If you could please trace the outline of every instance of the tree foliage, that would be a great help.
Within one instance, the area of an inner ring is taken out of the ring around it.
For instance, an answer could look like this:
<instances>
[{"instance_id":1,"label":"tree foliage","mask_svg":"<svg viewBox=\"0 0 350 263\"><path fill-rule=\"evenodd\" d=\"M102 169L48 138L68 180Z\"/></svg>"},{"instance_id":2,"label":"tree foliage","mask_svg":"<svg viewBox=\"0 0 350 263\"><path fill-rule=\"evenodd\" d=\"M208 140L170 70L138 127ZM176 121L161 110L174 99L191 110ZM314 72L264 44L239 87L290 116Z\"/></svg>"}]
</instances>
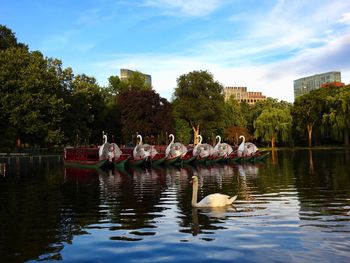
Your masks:
<instances>
[{"instance_id":1,"label":"tree foliage","mask_svg":"<svg viewBox=\"0 0 350 263\"><path fill-rule=\"evenodd\" d=\"M196 139L196 135L202 130L202 135L210 136L211 133L215 133L218 128L222 127L222 120L224 109L224 98L222 94L223 88L221 84L214 80L212 74L206 71L193 71L187 74L181 75L177 80L177 87L174 94L174 109L177 115L180 118L188 122L194 133L194 139Z\"/></svg>"},{"instance_id":2,"label":"tree foliage","mask_svg":"<svg viewBox=\"0 0 350 263\"><path fill-rule=\"evenodd\" d=\"M327 96L326 102L328 106L326 111L323 115L323 123L330 125L333 136L337 139L343 139L345 145L349 145L350 115L350 91L349 87L342 87L338 89L330 87L328 93L332 93ZM337 90L337 93L332 91Z\"/></svg>"},{"instance_id":3,"label":"tree foliage","mask_svg":"<svg viewBox=\"0 0 350 263\"><path fill-rule=\"evenodd\" d=\"M0 79L1 119L6 122L13 133L11 137L15 137L23 142L40 145L47 143L60 143L63 138L63 131L61 130L62 116L66 106L62 94L61 86L58 80L51 70L51 66L39 51L31 52L24 48L12 47L0 52Z\"/></svg>"},{"instance_id":4,"label":"tree foliage","mask_svg":"<svg viewBox=\"0 0 350 263\"><path fill-rule=\"evenodd\" d=\"M0 51L2 50L6 50L7 48L16 47L23 48L27 49L27 46L22 43L18 43L14 33L8 28L6 26L2 25L0 25Z\"/></svg>"},{"instance_id":5,"label":"tree foliage","mask_svg":"<svg viewBox=\"0 0 350 263\"><path fill-rule=\"evenodd\" d=\"M292 119L289 108L269 107L270 108L265 108L259 116L254 123L255 130L254 137L262 137L266 141L271 142L271 146L274 147L276 141L280 138L284 141L288 141L291 127L292 123Z\"/></svg>"},{"instance_id":6,"label":"tree foliage","mask_svg":"<svg viewBox=\"0 0 350 263\"><path fill-rule=\"evenodd\" d=\"M120 94L118 97L118 106L120 109L121 114L122 136L125 142L130 142L137 133L146 136L154 136L152 137L164 136L166 132L172 131L173 120L172 117L172 109L170 103L165 99L160 97L159 94L152 90L128 89Z\"/></svg>"}]
</instances>

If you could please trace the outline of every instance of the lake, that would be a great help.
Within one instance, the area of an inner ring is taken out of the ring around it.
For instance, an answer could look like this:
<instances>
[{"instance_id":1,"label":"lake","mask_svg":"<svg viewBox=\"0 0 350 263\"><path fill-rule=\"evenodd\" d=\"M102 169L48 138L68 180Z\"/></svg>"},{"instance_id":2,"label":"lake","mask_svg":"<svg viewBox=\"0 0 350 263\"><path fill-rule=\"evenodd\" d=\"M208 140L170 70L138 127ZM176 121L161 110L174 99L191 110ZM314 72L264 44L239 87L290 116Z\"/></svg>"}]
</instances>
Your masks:
<instances>
[{"instance_id":1,"label":"lake","mask_svg":"<svg viewBox=\"0 0 350 263\"><path fill-rule=\"evenodd\" d=\"M68 262L260 262L350 262L350 150L338 149L334 150L282 150L274 152L264 163L250 164L224 164L188 166L180 168L164 167L107 171L65 168L62 161L51 158L29 161L24 158L10 161L0 178L0 262L27 262L57 260ZM191 208L192 186L189 181L194 174L199 177L199 200L208 194L217 192L238 197L233 206L219 209L195 209Z\"/></svg>"}]
</instances>

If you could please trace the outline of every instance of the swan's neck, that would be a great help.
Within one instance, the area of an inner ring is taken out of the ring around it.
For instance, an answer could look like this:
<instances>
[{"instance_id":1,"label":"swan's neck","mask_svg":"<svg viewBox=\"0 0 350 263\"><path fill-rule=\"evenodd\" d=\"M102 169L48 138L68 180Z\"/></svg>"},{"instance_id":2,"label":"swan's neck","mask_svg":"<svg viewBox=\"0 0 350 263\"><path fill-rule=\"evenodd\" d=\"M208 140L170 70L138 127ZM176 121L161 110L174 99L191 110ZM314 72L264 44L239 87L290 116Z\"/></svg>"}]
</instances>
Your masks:
<instances>
[{"instance_id":1,"label":"swan's neck","mask_svg":"<svg viewBox=\"0 0 350 263\"><path fill-rule=\"evenodd\" d=\"M139 145L142 145L142 136L140 135L138 135L139 141Z\"/></svg>"},{"instance_id":2,"label":"swan's neck","mask_svg":"<svg viewBox=\"0 0 350 263\"><path fill-rule=\"evenodd\" d=\"M216 145L215 144L215 148L218 148L220 143L221 143L221 137L219 136L217 136L218 141Z\"/></svg>"},{"instance_id":3,"label":"swan's neck","mask_svg":"<svg viewBox=\"0 0 350 263\"><path fill-rule=\"evenodd\" d=\"M171 138L171 142L168 144L170 145L174 143L174 135L171 134L170 136Z\"/></svg>"},{"instance_id":4,"label":"swan's neck","mask_svg":"<svg viewBox=\"0 0 350 263\"><path fill-rule=\"evenodd\" d=\"M197 206L197 202L198 186L198 181L193 181L193 186L192 199L191 203L192 207L196 207Z\"/></svg>"}]
</instances>

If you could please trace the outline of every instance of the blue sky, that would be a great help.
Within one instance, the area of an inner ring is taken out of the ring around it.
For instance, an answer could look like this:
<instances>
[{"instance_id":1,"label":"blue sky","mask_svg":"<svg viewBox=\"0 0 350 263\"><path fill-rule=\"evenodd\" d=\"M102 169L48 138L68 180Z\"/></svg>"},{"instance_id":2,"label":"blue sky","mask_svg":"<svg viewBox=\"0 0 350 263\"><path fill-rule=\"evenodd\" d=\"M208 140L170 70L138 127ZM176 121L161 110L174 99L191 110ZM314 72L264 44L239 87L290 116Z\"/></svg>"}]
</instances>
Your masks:
<instances>
[{"instance_id":1,"label":"blue sky","mask_svg":"<svg viewBox=\"0 0 350 263\"><path fill-rule=\"evenodd\" d=\"M226 86L246 86L249 91L262 91L266 96L293 102L293 80L310 75L336 70L342 72L342 81L350 84L350 1L346 0L156 0L27 0L0 0L0 24L6 25L15 33L18 40L29 45L30 50L40 50L45 56L61 59L64 67L72 67L75 74L84 73L97 79L100 85L107 85L109 76L120 74L120 68L127 68L151 74L154 89L163 97L170 99L176 86L176 78L193 70L207 70L214 75L214 79Z\"/></svg>"}]
</instances>

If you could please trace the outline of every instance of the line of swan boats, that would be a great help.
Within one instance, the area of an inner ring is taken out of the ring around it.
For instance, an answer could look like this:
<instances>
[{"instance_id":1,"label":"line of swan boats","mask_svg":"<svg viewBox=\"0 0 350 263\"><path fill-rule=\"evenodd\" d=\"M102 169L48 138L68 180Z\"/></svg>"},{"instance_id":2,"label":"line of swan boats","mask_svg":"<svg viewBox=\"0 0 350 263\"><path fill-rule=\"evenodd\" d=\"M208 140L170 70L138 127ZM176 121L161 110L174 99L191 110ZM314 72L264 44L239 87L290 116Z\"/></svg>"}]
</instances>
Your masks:
<instances>
[{"instance_id":1,"label":"line of swan boats","mask_svg":"<svg viewBox=\"0 0 350 263\"><path fill-rule=\"evenodd\" d=\"M153 166L166 165L171 165L180 166L192 163L197 163L206 164L210 163L231 162L243 163L246 162L259 162L264 161L270 152L260 152L254 143L245 142L245 138L242 134L239 138L243 140L240 145L235 149L230 145L226 143L221 143L221 136L216 136L217 142L215 146L206 143L202 143L202 136L198 134L199 143L192 147L186 146L179 142L174 142L174 135L170 133L171 142L166 146L156 146L143 143L141 134L137 136L138 142L135 147L120 147L116 144L107 142L107 134L103 134L103 145L96 147L66 147L64 150L64 165L85 168L124 168L127 166L136 167L149 165Z\"/></svg>"}]
</instances>

